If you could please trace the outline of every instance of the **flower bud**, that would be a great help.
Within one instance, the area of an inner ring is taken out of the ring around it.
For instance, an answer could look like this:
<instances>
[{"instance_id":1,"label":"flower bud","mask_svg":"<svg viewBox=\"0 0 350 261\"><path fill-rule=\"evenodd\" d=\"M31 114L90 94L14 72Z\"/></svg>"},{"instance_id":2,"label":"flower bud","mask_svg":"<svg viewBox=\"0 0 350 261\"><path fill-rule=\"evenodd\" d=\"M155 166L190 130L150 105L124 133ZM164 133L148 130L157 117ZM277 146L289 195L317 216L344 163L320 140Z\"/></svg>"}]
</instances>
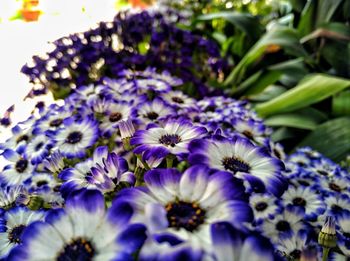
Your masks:
<instances>
[{"instance_id":1,"label":"flower bud","mask_svg":"<svg viewBox=\"0 0 350 261\"><path fill-rule=\"evenodd\" d=\"M121 137L123 139L127 138L131 138L134 134L135 133L135 129L134 127L131 119L129 119L125 121L124 120L120 121L119 126Z\"/></svg>"},{"instance_id":2,"label":"flower bud","mask_svg":"<svg viewBox=\"0 0 350 261\"><path fill-rule=\"evenodd\" d=\"M337 244L337 240L335 226L335 221L333 217L329 216L328 216L322 228L320 234L319 232L318 242L322 247L331 248L335 247Z\"/></svg>"},{"instance_id":3,"label":"flower bud","mask_svg":"<svg viewBox=\"0 0 350 261\"><path fill-rule=\"evenodd\" d=\"M128 151L130 151L132 148L130 144L130 138L134 135L135 131L135 129L133 125L132 120L128 119L129 120L125 121L122 120L119 125L120 132L123 144L124 149Z\"/></svg>"}]
</instances>

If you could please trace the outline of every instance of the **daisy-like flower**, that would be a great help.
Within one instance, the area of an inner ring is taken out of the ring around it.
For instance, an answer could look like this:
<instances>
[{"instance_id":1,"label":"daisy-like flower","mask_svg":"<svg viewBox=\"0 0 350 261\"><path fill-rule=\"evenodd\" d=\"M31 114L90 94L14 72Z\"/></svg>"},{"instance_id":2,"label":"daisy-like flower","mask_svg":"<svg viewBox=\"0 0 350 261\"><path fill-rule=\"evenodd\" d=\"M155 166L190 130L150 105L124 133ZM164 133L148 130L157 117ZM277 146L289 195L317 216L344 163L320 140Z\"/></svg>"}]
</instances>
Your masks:
<instances>
[{"instance_id":1,"label":"daisy-like flower","mask_svg":"<svg viewBox=\"0 0 350 261\"><path fill-rule=\"evenodd\" d=\"M326 178L326 177L330 178L338 174L340 171L338 166L330 160L325 158L321 158L317 160L314 160L311 165L307 167L308 170L312 172L312 174L317 175L315 176Z\"/></svg>"},{"instance_id":2,"label":"daisy-like flower","mask_svg":"<svg viewBox=\"0 0 350 261\"><path fill-rule=\"evenodd\" d=\"M137 87L139 95L140 93L144 93L148 91L151 91L159 93L160 92L167 92L171 90L171 86L165 82L161 80L149 78L150 79L139 79L135 80L135 84Z\"/></svg>"},{"instance_id":3,"label":"daisy-like flower","mask_svg":"<svg viewBox=\"0 0 350 261\"><path fill-rule=\"evenodd\" d=\"M277 244L277 248L282 254L284 256L288 258L292 258L292 260L300 260L303 250L307 248L309 246L313 244L317 245L316 244L316 242L312 242L312 241L308 235L312 234L308 231L306 230L302 230L296 234L291 237L281 238Z\"/></svg>"},{"instance_id":4,"label":"daisy-like flower","mask_svg":"<svg viewBox=\"0 0 350 261\"><path fill-rule=\"evenodd\" d=\"M232 122L232 125L235 130L241 135L253 141L257 141L260 142L262 141L264 136L266 136L266 129L265 125L261 122L256 121L252 119L247 120L239 118L235 118Z\"/></svg>"},{"instance_id":5,"label":"daisy-like flower","mask_svg":"<svg viewBox=\"0 0 350 261\"><path fill-rule=\"evenodd\" d=\"M3 209L9 209L15 205L17 200L24 190L22 186L5 186L7 187L2 187L0 190L0 208Z\"/></svg>"},{"instance_id":6,"label":"daisy-like flower","mask_svg":"<svg viewBox=\"0 0 350 261\"><path fill-rule=\"evenodd\" d=\"M329 178L322 178L320 184L323 190L323 193L328 194L326 195L333 194L337 195L344 194L350 196L350 187L349 185L350 181L349 177L345 176L335 175Z\"/></svg>"},{"instance_id":7,"label":"daisy-like flower","mask_svg":"<svg viewBox=\"0 0 350 261\"><path fill-rule=\"evenodd\" d=\"M54 152L50 155L50 156L43 160L43 164L46 169L52 173L57 174L63 170L65 168L64 157L60 151L58 150Z\"/></svg>"},{"instance_id":8,"label":"daisy-like flower","mask_svg":"<svg viewBox=\"0 0 350 261\"><path fill-rule=\"evenodd\" d=\"M180 260L203 261L207 260L228 261L235 261L256 260L267 261L278 260L278 256L274 253L275 249L268 239L255 233L249 234L247 235L236 229L231 223L223 221L221 222L213 223L210 227L210 231L209 235L212 243L210 247L205 248L199 245L195 246L175 240L169 236L167 237L155 236L154 240L147 240L140 252L140 260L153 260L157 261L166 260Z\"/></svg>"},{"instance_id":9,"label":"daisy-like flower","mask_svg":"<svg viewBox=\"0 0 350 261\"><path fill-rule=\"evenodd\" d=\"M30 141L33 136L32 132L33 130L33 123L36 119L32 116L31 116L24 122L18 124L11 129L11 137L5 141L6 142L0 144L0 149L4 149L2 150L9 149L16 150L20 147L24 146Z\"/></svg>"},{"instance_id":10,"label":"daisy-like flower","mask_svg":"<svg viewBox=\"0 0 350 261\"><path fill-rule=\"evenodd\" d=\"M161 80L167 83L172 86L177 86L182 84L183 82L182 80L173 76L167 71L162 71L161 73L157 73L156 68L153 68L149 67L142 71L134 71L130 69L126 69L122 71L117 75L122 76L129 78L153 78L159 80Z\"/></svg>"},{"instance_id":11,"label":"daisy-like flower","mask_svg":"<svg viewBox=\"0 0 350 261\"><path fill-rule=\"evenodd\" d=\"M227 221L243 229L245 222L252 222L252 211L245 199L244 188L242 182L225 172L217 172L209 176L209 169L204 166L195 166L188 169L182 174L175 169L157 169L148 171L144 177L146 188L135 188L123 190L119 195L116 201L125 201L131 204L135 212L133 218L133 222L144 222L147 226L151 234L166 235L177 238L177 240L190 242L194 244L210 244L209 230L211 224L220 221Z\"/></svg>"},{"instance_id":12,"label":"daisy-like flower","mask_svg":"<svg viewBox=\"0 0 350 261\"><path fill-rule=\"evenodd\" d=\"M277 259L274 248L270 240L258 234L254 233L246 235L243 234L232 226L232 224L225 222L219 222L211 226L211 235L213 243L212 250L216 259L214 260L223 261L229 261L260 260L264 261L273 260Z\"/></svg>"},{"instance_id":13,"label":"daisy-like flower","mask_svg":"<svg viewBox=\"0 0 350 261\"><path fill-rule=\"evenodd\" d=\"M124 204L113 204L111 208L106 213L104 198L100 192L93 190L84 190L67 199L65 209L52 210L46 217L45 222L37 221L28 226L22 235L22 244L12 250L9 255L8 260L76 260L130 260L133 252L142 244L145 239L145 231L144 226L137 224L129 226L128 224L132 214L132 209L128 206Z\"/></svg>"},{"instance_id":14,"label":"daisy-like flower","mask_svg":"<svg viewBox=\"0 0 350 261\"><path fill-rule=\"evenodd\" d=\"M322 154L316 151L309 147L302 147L304 148L300 148L296 151L299 153L300 153L304 154L307 157L312 160L317 160L322 158L323 157Z\"/></svg>"},{"instance_id":15,"label":"daisy-like flower","mask_svg":"<svg viewBox=\"0 0 350 261\"><path fill-rule=\"evenodd\" d=\"M338 218L337 222L339 226L339 229L337 235L337 244L343 253L345 255L349 257L350 255L350 212L345 212L338 216Z\"/></svg>"},{"instance_id":16,"label":"daisy-like flower","mask_svg":"<svg viewBox=\"0 0 350 261\"><path fill-rule=\"evenodd\" d=\"M41 163L44 158L49 155L49 150L53 147L53 143L46 135L42 134L34 137L28 144L25 148L24 154L26 155L26 158L30 159L31 163L35 165Z\"/></svg>"},{"instance_id":17,"label":"daisy-like flower","mask_svg":"<svg viewBox=\"0 0 350 261\"><path fill-rule=\"evenodd\" d=\"M305 219L312 221L316 220L318 216L322 215L325 212L326 208L323 197L314 190L307 187L300 186L296 188L291 186L286 190L282 197L283 203L288 206L300 208L304 211L305 215Z\"/></svg>"},{"instance_id":18,"label":"daisy-like flower","mask_svg":"<svg viewBox=\"0 0 350 261\"><path fill-rule=\"evenodd\" d=\"M98 128L97 123L93 120L87 117L83 118L85 119L80 120L76 120L73 118L69 118L64 121L64 128L59 129L52 136L53 140L56 141L56 145L62 154L68 158L72 158L76 157L79 158L83 158L86 154L86 149L92 146L96 141L98 137Z\"/></svg>"},{"instance_id":19,"label":"daisy-like flower","mask_svg":"<svg viewBox=\"0 0 350 261\"><path fill-rule=\"evenodd\" d=\"M164 101L156 97L153 101L145 103L142 103L137 106L136 113L144 122L145 123L153 122L157 120L163 119L166 117L175 113L175 110L170 106L164 103Z\"/></svg>"},{"instance_id":20,"label":"daisy-like flower","mask_svg":"<svg viewBox=\"0 0 350 261\"><path fill-rule=\"evenodd\" d=\"M2 154L2 156L6 159L12 163L6 166L5 166L3 170L0 174L0 183L13 186L14 185L22 185L23 182L30 177L34 169L34 168L30 162L25 156L20 154L15 151L8 149L6 149Z\"/></svg>"},{"instance_id":21,"label":"daisy-like flower","mask_svg":"<svg viewBox=\"0 0 350 261\"><path fill-rule=\"evenodd\" d=\"M46 115L45 115L40 119L36 122L35 127L33 131L35 133L40 133L44 132L48 130L55 130L63 125L63 123L64 119L72 116L72 110L67 106L58 107L54 103L54 105L49 106L49 109Z\"/></svg>"},{"instance_id":22,"label":"daisy-like flower","mask_svg":"<svg viewBox=\"0 0 350 261\"><path fill-rule=\"evenodd\" d=\"M63 194L67 195L71 192L82 188L97 189L103 192L113 191L120 182L126 182L134 185L135 179L134 174L128 171L128 165L125 159L113 152L109 154L106 146L96 148L94 159L83 163L79 163L73 168L67 168L59 174L59 178L65 182L61 185L61 190Z\"/></svg>"},{"instance_id":23,"label":"daisy-like flower","mask_svg":"<svg viewBox=\"0 0 350 261\"><path fill-rule=\"evenodd\" d=\"M254 218L256 223L258 224L262 222L266 219L272 219L278 214L282 212L282 208L281 204L277 198L276 198L272 195L267 193L263 194L262 194L255 193L250 196L249 201L254 213Z\"/></svg>"},{"instance_id":24,"label":"daisy-like flower","mask_svg":"<svg viewBox=\"0 0 350 261\"><path fill-rule=\"evenodd\" d=\"M307 171L303 168L299 166L295 165L294 164L295 168L296 169L283 172L288 178L289 184L297 188L300 186L305 187L310 187L316 190L320 189L320 179L319 177L314 175L309 171ZM291 165L287 165L288 168Z\"/></svg>"},{"instance_id":25,"label":"daisy-like flower","mask_svg":"<svg viewBox=\"0 0 350 261\"><path fill-rule=\"evenodd\" d=\"M276 216L273 220L266 220L262 223L261 228L264 235L272 239L276 243L281 239L285 238L289 238L298 233L300 230L305 228L304 219L304 214L302 210L298 208L290 209L292 208L286 208L281 214Z\"/></svg>"},{"instance_id":26,"label":"daisy-like flower","mask_svg":"<svg viewBox=\"0 0 350 261\"><path fill-rule=\"evenodd\" d=\"M304 153L300 151L297 151L288 157L288 161L292 163L299 165L297 166L305 167L305 168L312 165L311 163L311 159Z\"/></svg>"},{"instance_id":27,"label":"daisy-like flower","mask_svg":"<svg viewBox=\"0 0 350 261\"><path fill-rule=\"evenodd\" d=\"M324 200L327 206L326 212L323 214L326 216L333 216L337 221L337 217L345 212L349 212L350 210L350 199L347 195L343 195L337 196L331 195L327 197L326 196Z\"/></svg>"},{"instance_id":28,"label":"daisy-like flower","mask_svg":"<svg viewBox=\"0 0 350 261\"><path fill-rule=\"evenodd\" d=\"M194 108L196 103L196 101L183 93L184 92L178 91L171 91L161 95L161 98L171 105L175 106L176 108L183 109Z\"/></svg>"},{"instance_id":29,"label":"daisy-like flower","mask_svg":"<svg viewBox=\"0 0 350 261\"><path fill-rule=\"evenodd\" d=\"M12 248L21 243L22 243L21 236L25 228L34 221L43 220L45 213L42 211L35 211L35 212L23 207L15 207L5 213L0 219L1 226L0 239L0 258L5 258L8 254Z\"/></svg>"},{"instance_id":30,"label":"daisy-like flower","mask_svg":"<svg viewBox=\"0 0 350 261\"><path fill-rule=\"evenodd\" d=\"M108 108L104 113L104 115L101 120L99 127L104 135L110 136L115 132L118 130L119 123L123 120L127 120L131 115L132 107L130 103L126 102L122 102L116 103L117 102L113 102L109 104Z\"/></svg>"},{"instance_id":31,"label":"daisy-like flower","mask_svg":"<svg viewBox=\"0 0 350 261\"><path fill-rule=\"evenodd\" d=\"M266 138L263 143L264 143L264 145L269 151L271 155L281 160L285 160L286 158L286 154L283 147L280 143L273 142L270 138Z\"/></svg>"},{"instance_id":32,"label":"daisy-like flower","mask_svg":"<svg viewBox=\"0 0 350 261\"><path fill-rule=\"evenodd\" d=\"M266 190L276 196L281 195L286 188L286 183L284 179L280 174L284 167L283 163L279 160L269 155L266 150L253 144L247 139L236 136L231 139L228 139L220 137L210 140L206 139L196 140L190 143L189 150L190 150L189 161L192 164L204 164L213 169L231 172L236 177L241 178L247 181L251 187L251 189L263 192Z\"/></svg>"},{"instance_id":33,"label":"daisy-like flower","mask_svg":"<svg viewBox=\"0 0 350 261\"><path fill-rule=\"evenodd\" d=\"M44 192L49 191L53 189L57 186L59 185L52 175L47 173L37 173L35 174L34 174L28 179L24 182L24 185L26 189L29 193L33 193Z\"/></svg>"},{"instance_id":34,"label":"daisy-like flower","mask_svg":"<svg viewBox=\"0 0 350 261\"><path fill-rule=\"evenodd\" d=\"M130 141L131 145L135 145L134 153L141 154L144 160L148 160L152 157L161 158L165 158L169 153L180 157L185 156L188 152L188 144L194 139L204 137L207 132L206 128L201 126L193 126L190 122L183 120L169 120L162 126L153 125L146 130L137 130Z\"/></svg>"}]
</instances>

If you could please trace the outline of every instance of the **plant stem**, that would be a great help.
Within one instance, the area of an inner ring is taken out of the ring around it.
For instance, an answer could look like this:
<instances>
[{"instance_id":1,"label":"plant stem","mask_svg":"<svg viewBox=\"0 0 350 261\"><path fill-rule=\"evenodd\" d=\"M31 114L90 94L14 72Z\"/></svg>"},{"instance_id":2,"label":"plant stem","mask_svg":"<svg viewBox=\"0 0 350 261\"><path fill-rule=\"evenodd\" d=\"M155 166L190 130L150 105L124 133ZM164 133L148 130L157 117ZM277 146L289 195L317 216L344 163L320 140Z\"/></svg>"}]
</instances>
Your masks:
<instances>
[{"instance_id":1,"label":"plant stem","mask_svg":"<svg viewBox=\"0 0 350 261\"><path fill-rule=\"evenodd\" d=\"M167 168L172 168L173 164L174 157L171 155L169 156L167 156L166 159L166 164Z\"/></svg>"},{"instance_id":2,"label":"plant stem","mask_svg":"<svg viewBox=\"0 0 350 261\"><path fill-rule=\"evenodd\" d=\"M139 186L142 186L144 183L144 176L145 170L139 167L137 167L136 166L135 173L136 178L135 187Z\"/></svg>"},{"instance_id":3,"label":"plant stem","mask_svg":"<svg viewBox=\"0 0 350 261\"><path fill-rule=\"evenodd\" d=\"M324 247L323 250L323 254L322 261L327 261L328 260L328 256L330 249L331 248Z\"/></svg>"},{"instance_id":4,"label":"plant stem","mask_svg":"<svg viewBox=\"0 0 350 261\"><path fill-rule=\"evenodd\" d=\"M137 159L142 163L146 170L150 170L150 168L148 164L143 160L140 154L136 154Z\"/></svg>"}]
</instances>

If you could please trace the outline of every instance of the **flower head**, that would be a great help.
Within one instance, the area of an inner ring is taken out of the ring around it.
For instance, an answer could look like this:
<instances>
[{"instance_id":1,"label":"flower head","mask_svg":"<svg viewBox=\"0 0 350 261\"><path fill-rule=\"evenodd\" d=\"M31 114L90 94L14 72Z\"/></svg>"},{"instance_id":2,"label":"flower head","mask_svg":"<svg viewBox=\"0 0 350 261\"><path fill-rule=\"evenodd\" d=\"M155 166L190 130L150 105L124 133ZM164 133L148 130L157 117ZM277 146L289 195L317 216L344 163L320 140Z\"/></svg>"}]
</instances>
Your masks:
<instances>
[{"instance_id":1,"label":"flower head","mask_svg":"<svg viewBox=\"0 0 350 261\"><path fill-rule=\"evenodd\" d=\"M252 190L264 192L265 190L275 195L281 195L286 188L286 182L280 173L284 166L281 161L269 155L266 150L253 144L248 139L236 136L234 138L230 139L220 137L211 140L207 139L195 140L190 143L189 150L190 150L189 161L192 164L204 164L213 169L226 171L231 173L236 177L244 179L250 186Z\"/></svg>"}]
</instances>

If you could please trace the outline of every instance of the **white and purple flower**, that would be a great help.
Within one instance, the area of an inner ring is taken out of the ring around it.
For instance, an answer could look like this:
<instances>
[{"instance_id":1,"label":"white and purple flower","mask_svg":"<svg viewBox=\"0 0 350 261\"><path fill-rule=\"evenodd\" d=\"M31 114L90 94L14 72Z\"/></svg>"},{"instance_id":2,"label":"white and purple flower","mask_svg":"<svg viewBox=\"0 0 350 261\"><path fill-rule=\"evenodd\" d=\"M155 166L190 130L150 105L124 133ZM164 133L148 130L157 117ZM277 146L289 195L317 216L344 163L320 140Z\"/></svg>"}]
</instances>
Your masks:
<instances>
[{"instance_id":1,"label":"white and purple flower","mask_svg":"<svg viewBox=\"0 0 350 261\"><path fill-rule=\"evenodd\" d=\"M133 208L135 212L132 221L143 223L148 227L149 232L153 235L166 235L179 241L193 245L199 244L204 247L210 245L210 228L211 224L221 221L226 221L232 223L235 227L245 230L245 223L251 222L253 217L252 211L247 201L242 182L226 172L216 172L210 175L210 169L204 166L194 166L186 170L183 174L175 169L157 169L146 172L144 179L147 187L141 188L134 188L122 190L116 201L128 202Z\"/></svg>"},{"instance_id":2,"label":"white and purple flower","mask_svg":"<svg viewBox=\"0 0 350 261\"><path fill-rule=\"evenodd\" d=\"M79 158L83 158L86 154L86 149L91 147L95 143L98 138L98 125L96 121L89 118L85 118L81 120L76 120L73 118L69 118L64 121L64 127L58 130L52 134L52 139L57 142L56 146L57 146L61 153L68 158L72 158L76 157Z\"/></svg>"},{"instance_id":3,"label":"white and purple flower","mask_svg":"<svg viewBox=\"0 0 350 261\"><path fill-rule=\"evenodd\" d=\"M188 144L194 139L204 137L207 132L206 128L202 126L195 126L190 122L183 120L169 120L163 126L159 125L152 125L146 130L137 130L130 141L131 145L135 145L134 154L142 154L143 159L147 160L153 157L159 158L164 158L170 154L181 157L188 155Z\"/></svg>"},{"instance_id":4,"label":"white and purple flower","mask_svg":"<svg viewBox=\"0 0 350 261\"><path fill-rule=\"evenodd\" d=\"M8 260L106 260L128 260L131 256L142 244L146 237L144 226L138 224L128 225L132 214L132 210L127 204L113 204L107 212L105 209L105 202L102 194L95 190L84 190L74 195L67 200L65 209L59 209L50 211L44 221L38 221L33 223L24 230L21 238L22 244L13 249L9 255Z\"/></svg>"},{"instance_id":5,"label":"white and purple flower","mask_svg":"<svg viewBox=\"0 0 350 261\"><path fill-rule=\"evenodd\" d=\"M252 190L262 192L267 191L275 195L281 195L286 188L286 182L280 172L283 170L284 166L281 161L269 155L266 150L253 144L247 139L236 136L231 139L221 137L217 137L213 139L198 139L190 143L189 150L190 150L189 161L192 165L197 164L203 164L213 169L226 171L231 173L236 177L241 178L247 181Z\"/></svg>"}]
</instances>

